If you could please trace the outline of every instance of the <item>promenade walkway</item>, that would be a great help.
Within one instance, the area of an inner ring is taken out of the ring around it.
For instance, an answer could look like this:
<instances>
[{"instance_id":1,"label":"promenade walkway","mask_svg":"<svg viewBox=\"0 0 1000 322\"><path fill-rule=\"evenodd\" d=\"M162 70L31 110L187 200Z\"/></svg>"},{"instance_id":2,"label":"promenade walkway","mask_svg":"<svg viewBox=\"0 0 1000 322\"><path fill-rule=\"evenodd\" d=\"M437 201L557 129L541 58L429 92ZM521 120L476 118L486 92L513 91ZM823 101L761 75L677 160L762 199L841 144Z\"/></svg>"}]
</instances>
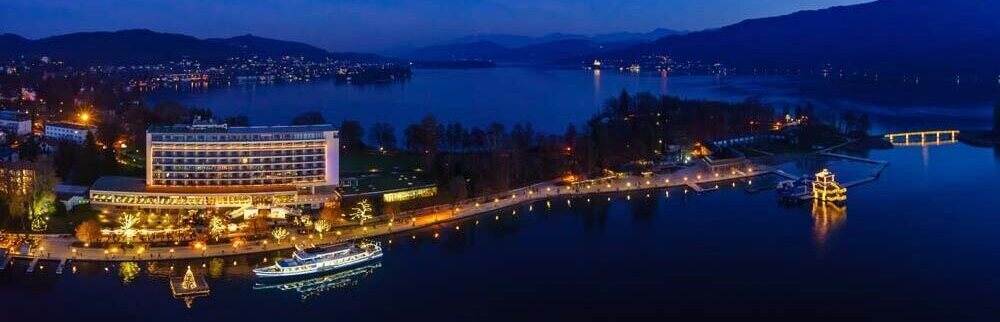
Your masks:
<instances>
[{"instance_id":1,"label":"promenade walkway","mask_svg":"<svg viewBox=\"0 0 1000 322\"><path fill-rule=\"evenodd\" d=\"M579 184L571 186L560 186L552 182L545 182L486 197L474 198L452 205L435 206L397 215L394 221L377 221L363 226L339 227L320 236L314 233L310 238L300 235L278 242L273 240L253 242L237 247L230 245L210 245L201 250L190 247L159 247L146 249L110 250L95 248L80 248L71 246L76 240L73 236L43 235L34 256L14 255L19 258L37 258L61 261L67 259L77 261L146 261L176 259L190 259L248 254L293 248L295 244L318 244L361 239L400 233L442 224L532 202L559 197L614 193L686 186L700 187L704 184L770 174L770 169L756 169L746 172L738 172L713 174L697 168L688 168L669 174L647 176L628 176L597 184Z\"/></svg>"}]
</instances>

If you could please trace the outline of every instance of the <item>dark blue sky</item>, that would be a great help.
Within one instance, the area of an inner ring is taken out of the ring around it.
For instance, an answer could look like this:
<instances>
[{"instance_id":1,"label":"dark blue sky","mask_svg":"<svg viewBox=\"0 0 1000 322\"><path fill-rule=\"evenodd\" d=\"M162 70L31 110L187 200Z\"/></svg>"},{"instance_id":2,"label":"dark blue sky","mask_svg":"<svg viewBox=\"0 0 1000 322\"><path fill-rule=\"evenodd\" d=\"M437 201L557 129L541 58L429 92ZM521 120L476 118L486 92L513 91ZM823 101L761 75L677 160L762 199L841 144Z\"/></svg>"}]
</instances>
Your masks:
<instances>
[{"instance_id":1,"label":"dark blue sky","mask_svg":"<svg viewBox=\"0 0 1000 322\"><path fill-rule=\"evenodd\" d=\"M865 2L869 0L517 0L289 0L285 1L237 0L0 0L0 32L10 32L33 38L78 31L101 31L134 28L189 34L199 37L224 37L250 33L261 36L300 41L337 51L381 51L441 42L468 34L489 33L511 33L535 36L555 32L590 34L623 31L648 31L658 27L693 30L722 26L745 19L790 13L794 11Z\"/></svg>"}]
</instances>

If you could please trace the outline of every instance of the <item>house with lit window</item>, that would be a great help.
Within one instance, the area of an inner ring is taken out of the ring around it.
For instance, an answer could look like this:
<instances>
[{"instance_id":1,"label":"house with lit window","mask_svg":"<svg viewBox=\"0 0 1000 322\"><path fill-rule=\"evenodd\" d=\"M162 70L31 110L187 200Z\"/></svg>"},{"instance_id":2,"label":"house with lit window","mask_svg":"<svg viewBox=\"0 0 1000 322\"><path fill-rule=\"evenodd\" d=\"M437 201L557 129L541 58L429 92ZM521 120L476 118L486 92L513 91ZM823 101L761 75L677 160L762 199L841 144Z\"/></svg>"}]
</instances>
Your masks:
<instances>
[{"instance_id":1,"label":"house with lit window","mask_svg":"<svg viewBox=\"0 0 1000 322\"><path fill-rule=\"evenodd\" d=\"M96 134L96 127L82 124L63 122L50 122L45 124L43 135L44 138L49 140L56 141L71 142L77 144L83 144L88 134Z\"/></svg>"}]
</instances>

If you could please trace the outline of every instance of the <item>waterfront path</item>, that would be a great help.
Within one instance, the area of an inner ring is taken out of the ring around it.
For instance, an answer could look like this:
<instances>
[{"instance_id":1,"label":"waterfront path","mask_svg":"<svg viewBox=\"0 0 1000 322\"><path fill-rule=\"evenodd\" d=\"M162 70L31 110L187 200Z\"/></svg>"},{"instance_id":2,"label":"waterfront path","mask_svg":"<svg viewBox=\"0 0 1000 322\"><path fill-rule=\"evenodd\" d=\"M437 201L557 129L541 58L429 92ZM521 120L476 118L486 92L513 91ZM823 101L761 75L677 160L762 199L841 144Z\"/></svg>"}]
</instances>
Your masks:
<instances>
[{"instance_id":1,"label":"waterfront path","mask_svg":"<svg viewBox=\"0 0 1000 322\"><path fill-rule=\"evenodd\" d=\"M754 177L771 173L771 169L749 169L745 172L709 173L698 167L690 167L668 174L645 176L631 176L581 183L572 186L558 185L554 182L545 182L486 197L470 199L456 204L431 207L397 215L393 221L384 220L366 224L334 228L338 230L324 233L322 238L318 234L296 235L279 242L272 240L250 242L242 246L223 244L208 245L203 249L196 249L190 246L119 249L88 248L72 247L77 240L74 236L40 235L40 244L32 256L16 255L12 257L60 261L66 259L77 261L148 261L178 259L191 259L249 254L293 248L295 244L317 244L362 239L401 233L412 230L437 226L441 229L461 229L461 226L445 224L451 221L472 217L532 202L547 200L557 197L566 197L627 192L674 187L684 188L685 192L692 187L702 187L703 191L714 190L715 182Z\"/></svg>"}]
</instances>

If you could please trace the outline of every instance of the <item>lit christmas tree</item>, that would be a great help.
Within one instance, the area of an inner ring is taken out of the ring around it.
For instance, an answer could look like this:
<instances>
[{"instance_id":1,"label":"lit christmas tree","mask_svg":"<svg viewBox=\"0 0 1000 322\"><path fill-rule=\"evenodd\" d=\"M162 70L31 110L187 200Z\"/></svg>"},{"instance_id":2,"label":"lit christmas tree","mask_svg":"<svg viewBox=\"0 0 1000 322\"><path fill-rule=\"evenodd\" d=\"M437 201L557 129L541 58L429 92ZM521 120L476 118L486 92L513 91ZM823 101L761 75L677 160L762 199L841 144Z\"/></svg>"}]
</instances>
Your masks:
<instances>
[{"instance_id":1,"label":"lit christmas tree","mask_svg":"<svg viewBox=\"0 0 1000 322\"><path fill-rule=\"evenodd\" d=\"M198 288L197 284L190 266L188 266L182 282L181 287L186 290L193 290Z\"/></svg>"}]
</instances>

